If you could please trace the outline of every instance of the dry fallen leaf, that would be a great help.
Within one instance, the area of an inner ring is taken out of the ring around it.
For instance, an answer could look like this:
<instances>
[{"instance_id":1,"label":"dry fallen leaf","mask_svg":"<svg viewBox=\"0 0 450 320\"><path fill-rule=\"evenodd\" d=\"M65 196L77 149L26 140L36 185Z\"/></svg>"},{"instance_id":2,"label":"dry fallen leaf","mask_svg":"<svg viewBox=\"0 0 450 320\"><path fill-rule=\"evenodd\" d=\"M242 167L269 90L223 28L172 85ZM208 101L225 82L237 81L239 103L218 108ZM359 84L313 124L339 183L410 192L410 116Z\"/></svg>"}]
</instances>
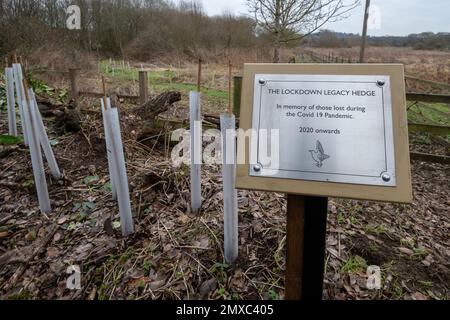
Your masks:
<instances>
[{"instance_id":1,"label":"dry fallen leaf","mask_svg":"<svg viewBox=\"0 0 450 320\"><path fill-rule=\"evenodd\" d=\"M408 248L403 247L399 247L398 250L403 253L408 255L412 255L414 254L413 250L412 250Z\"/></svg>"},{"instance_id":2,"label":"dry fallen leaf","mask_svg":"<svg viewBox=\"0 0 450 320\"><path fill-rule=\"evenodd\" d=\"M419 292L416 292L412 294L412 298L415 300L428 300L428 297Z\"/></svg>"}]
</instances>

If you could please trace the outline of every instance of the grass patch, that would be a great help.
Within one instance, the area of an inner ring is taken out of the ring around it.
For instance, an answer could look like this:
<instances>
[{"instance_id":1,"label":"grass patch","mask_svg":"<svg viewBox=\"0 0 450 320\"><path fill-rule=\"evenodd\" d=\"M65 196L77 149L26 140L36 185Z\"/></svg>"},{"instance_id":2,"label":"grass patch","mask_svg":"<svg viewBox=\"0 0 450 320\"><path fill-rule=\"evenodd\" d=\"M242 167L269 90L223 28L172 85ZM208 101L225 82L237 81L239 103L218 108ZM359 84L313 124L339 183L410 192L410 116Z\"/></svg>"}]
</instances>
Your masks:
<instances>
[{"instance_id":1,"label":"grass patch","mask_svg":"<svg viewBox=\"0 0 450 320\"><path fill-rule=\"evenodd\" d=\"M365 260L361 257L356 255L351 257L345 261L344 265L342 266L341 271L345 273L356 273L365 271L367 268L367 264Z\"/></svg>"},{"instance_id":2,"label":"grass patch","mask_svg":"<svg viewBox=\"0 0 450 320\"><path fill-rule=\"evenodd\" d=\"M15 145L19 144L23 142L23 138L18 136L4 135L0 135L0 145Z\"/></svg>"},{"instance_id":3,"label":"grass patch","mask_svg":"<svg viewBox=\"0 0 450 320\"><path fill-rule=\"evenodd\" d=\"M410 108L408 111L408 118L411 122L441 125L448 126L450 125L450 109L447 104L441 103L418 103Z\"/></svg>"},{"instance_id":4,"label":"grass patch","mask_svg":"<svg viewBox=\"0 0 450 320\"><path fill-rule=\"evenodd\" d=\"M8 300L30 300L32 299L32 295L29 291L25 290L23 290L23 291L17 294L14 294L8 297Z\"/></svg>"},{"instance_id":5,"label":"grass patch","mask_svg":"<svg viewBox=\"0 0 450 320\"><path fill-rule=\"evenodd\" d=\"M181 82L182 77L174 70L169 69L167 70L160 70L148 71L148 80L150 88L157 92L167 91L172 90L187 94L191 91L197 90L197 85L193 83ZM100 62L100 69L103 74L114 78L120 81L138 81L139 75L138 77L139 71L134 68L129 68L126 64L124 68L121 62L113 62L111 65L109 60L104 60ZM228 100L228 92L208 87L202 86L201 90L203 95L210 103L217 104L226 104Z\"/></svg>"},{"instance_id":6,"label":"grass patch","mask_svg":"<svg viewBox=\"0 0 450 320\"><path fill-rule=\"evenodd\" d=\"M368 233L377 234L375 235L385 234L387 233L386 229L383 224L381 224L374 227L372 226L367 226L366 228L366 232Z\"/></svg>"}]
</instances>

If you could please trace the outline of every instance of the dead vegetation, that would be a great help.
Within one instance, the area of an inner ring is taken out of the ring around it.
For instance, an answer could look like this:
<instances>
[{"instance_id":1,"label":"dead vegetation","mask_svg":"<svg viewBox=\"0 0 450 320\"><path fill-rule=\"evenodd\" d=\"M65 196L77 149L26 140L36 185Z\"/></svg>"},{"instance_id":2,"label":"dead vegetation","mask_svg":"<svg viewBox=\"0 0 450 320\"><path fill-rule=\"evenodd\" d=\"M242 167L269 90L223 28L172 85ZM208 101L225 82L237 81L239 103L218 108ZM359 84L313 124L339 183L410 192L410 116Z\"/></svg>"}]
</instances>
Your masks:
<instances>
[{"instance_id":1,"label":"dead vegetation","mask_svg":"<svg viewBox=\"0 0 450 320\"><path fill-rule=\"evenodd\" d=\"M136 224L136 233L128 239L121 238L117 208L111 197L98 100L84 99L80 132L56 134L53 117L45 119L64 178L61 182L50 179L49 190L54 210L51 215L41 215L37 206L28 151L24 146L2 146L0 194L0 294L2 299L282 299L284 295L285 241L286 202L283 195L272 193L239 191L239 260L233 265L224 264L223 244L222 186L220 167L204 166L202 181L204 204L200 215L190 213L189 174L188 166L173 167L167 145L173 125L168 122L160 128L159 135L165 143L161 145L154 138L144 144L137 141L143 119L134 106L122 103L120 112L132 203ZM326 266L324 298L331 299L449 299L449 233L450 227L448 166L413 162L414 201L412 205L387 204L331 199L328 222ZM381 267L383 280L382 290L367 290L366 266L375 264ZM66 288L66 269L72 265L79 265L82 272L82 290L71 291ZM185 118L187 113L186 96L168 111L170 118ZM2 128L6 117L1 117Z\"/></svg>"}]
</instances>

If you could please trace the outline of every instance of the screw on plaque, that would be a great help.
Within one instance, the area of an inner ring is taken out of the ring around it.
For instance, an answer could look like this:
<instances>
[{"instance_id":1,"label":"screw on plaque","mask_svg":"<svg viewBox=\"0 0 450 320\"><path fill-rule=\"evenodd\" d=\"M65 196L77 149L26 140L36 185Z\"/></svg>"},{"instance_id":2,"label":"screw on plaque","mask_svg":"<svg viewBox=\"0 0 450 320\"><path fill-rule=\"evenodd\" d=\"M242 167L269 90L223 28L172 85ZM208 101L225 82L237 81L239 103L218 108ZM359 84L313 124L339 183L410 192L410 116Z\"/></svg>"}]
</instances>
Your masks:
<instances>
[{"instance_id":1,"label":"screw on plaque","mask_svg":"<svg viewBox=\"0 0 450 320\"><path fill-rule=\"evenodd\" d=\"M382 176L383 181L385 182L389 182L391 180L391 176L387 173L383 173Z\"/></svg>"},{"instance_id":2,"label":"screw on plaque","mask_svg":"<svg viewBox=\"0 0 450 320\"><path fill-rule=\"evenodd\" d=\"M253 170L256 172L260 172L262 170L262 166L260 164L256 164L253 166Z\"/></svg>"},{"instance_id":3,"label":"screw on plaque","mask_svg":"<svg viewBox=\"0 0 450 320\"><path fill-rule=\"evenodd\" d=\"M259 84L264 85L266 84L266 80L264 78L260 78L262 79L259 79Z\"/></svg>"},{"instance_id":4,"label":"screw on plaque","mask_svg":"<svg viewBox=\"0 0 450 320\"><path fill-rule=\"evenodd\" d=\"M377 84L379 87L383 87L385 85L385 81L381 80L379 80L378 79Z\"/></svg>"}]
</instances>

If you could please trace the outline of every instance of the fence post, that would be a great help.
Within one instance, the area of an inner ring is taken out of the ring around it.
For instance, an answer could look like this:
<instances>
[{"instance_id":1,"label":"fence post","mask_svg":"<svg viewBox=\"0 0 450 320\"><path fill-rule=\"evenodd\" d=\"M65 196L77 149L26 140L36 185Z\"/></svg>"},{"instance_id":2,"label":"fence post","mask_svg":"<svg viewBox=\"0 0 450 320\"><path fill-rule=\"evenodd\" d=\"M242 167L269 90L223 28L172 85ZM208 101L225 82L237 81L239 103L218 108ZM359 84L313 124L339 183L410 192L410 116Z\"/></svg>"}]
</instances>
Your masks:
<instances>
[{"instance_id":1,"label":"fence post","mask_svg":"<svg viewBox=\"0 0 450 320\"><path fill-rule=\"evenodd\" d=\"M145 71L141 70L140 72L139 70L139 93L140 103L141 105L147 102L149 94L148 89L148 76L147 71Z\"/></svg>"},{"instance_id":2,"label":"fence post","mask_svg":"<svg viewBox=\"0 0 450 320\"><path fill-rule=\"evenodd\" d=\"M235 76L234 79L234 86L233 105L234 105L233 112L238 118L240 115L241 100L242 84L242 76Z\"/></svg>"},{"instance_id":3,"label":"fence post","mask_svg":"<svg viewBox=\"0 0 450 320\"><path fill-rule=\"evenodd\" d=\"M71 90L71 98L73 101L76 109L78 109L79 105L79 90L77 81L78 75L78 69L77 69L71 68L73 69L69 69L70 84Z\"/></svg>"}]
</instances>

